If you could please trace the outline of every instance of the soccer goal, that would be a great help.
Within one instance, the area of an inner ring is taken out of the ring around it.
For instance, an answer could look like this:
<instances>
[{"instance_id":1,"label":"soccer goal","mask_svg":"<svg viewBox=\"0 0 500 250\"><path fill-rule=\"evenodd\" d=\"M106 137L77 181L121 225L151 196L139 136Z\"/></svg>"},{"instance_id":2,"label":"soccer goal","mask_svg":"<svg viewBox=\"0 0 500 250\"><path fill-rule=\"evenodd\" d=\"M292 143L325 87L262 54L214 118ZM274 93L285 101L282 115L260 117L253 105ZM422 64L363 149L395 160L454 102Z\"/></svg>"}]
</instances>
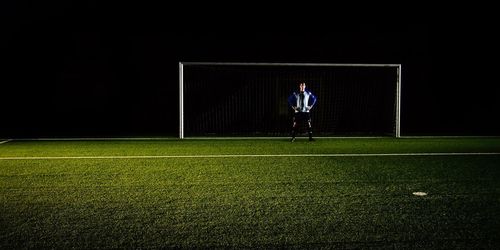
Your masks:
<instances>
[{"instance_id":1,"label":"soccer goal","mask_svg":"<svg viewBox=\"0 0 500 250\"><path fill-rule=\"evenodd\" d=\"M314 137L329 136L400 136L401 94L401 64L290 63L239 63L217 62L179 62L179 137L281 137L290 135L292 123L292 111L287 102L288 96L298 89L299 82L306 82L307 88L317 96L317 102L311 113Z\"/></svg>"}]
</instances>

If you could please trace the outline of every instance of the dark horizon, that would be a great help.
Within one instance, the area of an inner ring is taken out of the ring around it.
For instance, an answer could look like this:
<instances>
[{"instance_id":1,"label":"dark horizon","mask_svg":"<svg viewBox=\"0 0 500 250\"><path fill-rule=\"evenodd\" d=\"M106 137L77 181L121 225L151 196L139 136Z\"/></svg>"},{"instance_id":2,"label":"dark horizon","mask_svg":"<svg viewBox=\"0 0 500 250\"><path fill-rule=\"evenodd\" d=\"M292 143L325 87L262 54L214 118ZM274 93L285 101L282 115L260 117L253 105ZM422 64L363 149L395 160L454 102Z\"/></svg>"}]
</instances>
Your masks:
<instances>
[{"instance_id":1,"label":"dark horizon","mask_svg":"<svg viewBox=\"0 0 500 250\"><path fill-rule=\"evenodd\" d=\"M341 22L326 17L307 21L291 19L278 15L267 21L254 21L243 17L232 22L220 16L208 20L204 14L197 22L172 16L160 18L137 12L131 7L126 9L131 15L120 14L112 15L94 4L82 7L69 4L52 8L41 6L13 7L2 12L2 20L7 29L0 44L3 52L2 58L1 91L2 120L0 124L0 138L38 137L119 136L175 136L178 131L178 113L169 107L178 107L178 62L183 61L212 62L280 62L303 63L391 63L403 65L401 135L500 135L500 123L496 117L500 108L499 91L491 77L491 66L476 63L486 55L494 55L498 51L489 49L496 42L483 26L465 26L461 23L449 26L433 21L394 22L350 21Z\"/></svg>"}]
</instances>

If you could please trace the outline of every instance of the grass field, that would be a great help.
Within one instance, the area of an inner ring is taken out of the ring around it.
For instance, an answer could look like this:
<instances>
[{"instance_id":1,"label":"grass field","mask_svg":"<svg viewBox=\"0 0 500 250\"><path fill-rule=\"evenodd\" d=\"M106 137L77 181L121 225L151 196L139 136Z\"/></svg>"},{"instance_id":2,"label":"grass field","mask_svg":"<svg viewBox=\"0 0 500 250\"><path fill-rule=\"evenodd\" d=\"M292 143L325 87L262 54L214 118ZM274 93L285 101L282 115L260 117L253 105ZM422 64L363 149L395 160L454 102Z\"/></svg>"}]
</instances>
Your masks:
<instances>
[{"instance_id":1,"label":"grass field","mask_svg":"<svg viewBox=\"0 0 500 250\"><path fill-rule=\"evenodd\" d=\"M253 140L200 140L58 141L11 141L0 144L0 248L74 248L83 249L106 248L218 248L222 247L251 248L376 248L384 249L428 248L482 248L491 249L500 247L500 138L418 138L320 139L311 143L302 138L292 144L285 139ZM412 192L426 192L427 196L415 196Z\"/></svg>"}]
</instances>

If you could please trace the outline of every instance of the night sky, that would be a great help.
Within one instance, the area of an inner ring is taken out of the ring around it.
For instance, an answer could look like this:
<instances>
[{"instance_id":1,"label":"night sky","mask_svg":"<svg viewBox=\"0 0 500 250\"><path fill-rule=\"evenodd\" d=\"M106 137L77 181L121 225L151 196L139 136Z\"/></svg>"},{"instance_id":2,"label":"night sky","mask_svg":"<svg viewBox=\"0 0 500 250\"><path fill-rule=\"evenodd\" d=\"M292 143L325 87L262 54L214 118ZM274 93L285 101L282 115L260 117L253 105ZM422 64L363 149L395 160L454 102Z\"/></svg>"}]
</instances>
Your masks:
<instances>
[{"instance_id":1,"label":"night sky","mask_svg":"<svg viewBox=\"0 0 500 250\"><path fill-rule=\"evenodd\" d=\"M395 15L375 14L361 18L345 14L341 10L326 11L320 7L294 10L275 8L270 9L257 6L228 6L229 10L199 8L195 10L176 6L118 5L103 6L97 2L76 3L68 1L58 4L33 3L22 5L6 2L1 7L2 22L0 92L0 138L95 136L175 136L178 130L178 61L334 63L399 63L403 64L402 95L402 135L500 135L500 123L497 118L500 108L498 81L494 61L498 61L498 41L494 25L487 16L473 22L464 17L447 18L443 15L418 15L406 18L405 12Z\"/></svg>"}]
</instances>

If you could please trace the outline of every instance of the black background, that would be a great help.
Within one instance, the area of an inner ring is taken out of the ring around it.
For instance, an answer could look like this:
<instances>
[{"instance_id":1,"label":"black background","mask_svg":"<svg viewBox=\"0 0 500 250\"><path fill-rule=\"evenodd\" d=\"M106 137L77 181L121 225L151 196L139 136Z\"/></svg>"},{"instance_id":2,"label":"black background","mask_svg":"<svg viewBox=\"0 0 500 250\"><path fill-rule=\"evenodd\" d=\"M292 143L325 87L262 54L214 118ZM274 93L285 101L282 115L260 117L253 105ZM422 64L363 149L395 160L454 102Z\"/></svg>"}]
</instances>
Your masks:
<instances>
[{"instance_id":1,"label":"black background","mask_svg":"<svg viewBox=\"0 0 500 250\"><path fill-rule=\"evenodd\" d=\"M292 6L264 3L240 3L236 5L204 6L194 3L185 6L138 3L63 2L59 3L18 3L6 1L0 8L2 19L0 93L0 137L7 138L32 137L113 136L175 136L178 132L178 65L179 61L334 63L394 63L403 65L402 94L402 135L500 135L500 123L497 118L500 105L496 64L498 53L494 15L485 9L440 9L412 6L402 10L398 9L375 10L369 5L363 12L355 8L336 7L332 4L325 6Z\"/></svg>"}]
</instances>

